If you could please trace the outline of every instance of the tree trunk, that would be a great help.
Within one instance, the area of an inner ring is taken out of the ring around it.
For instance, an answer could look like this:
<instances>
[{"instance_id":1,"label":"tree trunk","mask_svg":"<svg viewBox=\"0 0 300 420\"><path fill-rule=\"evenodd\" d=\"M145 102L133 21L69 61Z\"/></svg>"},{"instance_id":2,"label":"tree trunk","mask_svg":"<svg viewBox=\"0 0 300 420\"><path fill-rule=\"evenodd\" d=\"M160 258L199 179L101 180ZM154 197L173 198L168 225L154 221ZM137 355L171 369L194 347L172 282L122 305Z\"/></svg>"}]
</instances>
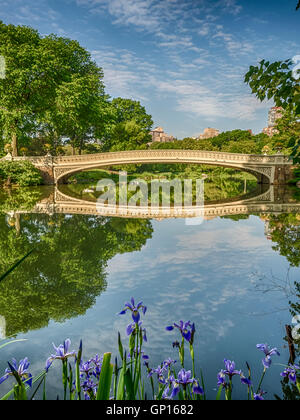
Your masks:
<instances>
[{"instance_id":1,"label":"tree trunk","mask_svg":"<svg viewBox=\"0 0 300 420\"><path fill-rule=\"evenodd\" d=\"M81 138L79 148L79 155L83 154L82 153L83 144L83 140Z\"/></svg>"},{"instance_id":2,"label":"tree trunk","mask_svg":"<svg viewBox=\"0 0 300 420\"><path fill-rule=\"evenodd\" d=\"M13 132L12 135L12 144L11 142L12 148L12 156L14 157L18 156L17 138L17 136L16 132Z\"/></svg>"}]
</instances>

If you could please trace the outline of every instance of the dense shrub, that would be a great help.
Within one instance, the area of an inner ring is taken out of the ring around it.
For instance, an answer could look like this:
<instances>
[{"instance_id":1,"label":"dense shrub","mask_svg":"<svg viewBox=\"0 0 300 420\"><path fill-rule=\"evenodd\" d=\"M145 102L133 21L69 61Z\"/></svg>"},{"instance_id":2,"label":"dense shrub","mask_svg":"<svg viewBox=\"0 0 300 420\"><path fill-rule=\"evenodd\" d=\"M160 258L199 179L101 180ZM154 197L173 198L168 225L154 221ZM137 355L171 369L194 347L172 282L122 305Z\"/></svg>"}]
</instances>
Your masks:
<instances>
[{"instance_id":1,"label":"dense shrub","mask_svg":"<svg viewBox=\"0 0 300 420\"><path fill-rule=\"evenodd\" d=\"M30 162L26 161L22 162L18 162L2 161L0 164L0 184L8 183L9 184L15 184L21 186L27 186L40 185L44 182L38 170Z\"/></svg>"}]
</instances>

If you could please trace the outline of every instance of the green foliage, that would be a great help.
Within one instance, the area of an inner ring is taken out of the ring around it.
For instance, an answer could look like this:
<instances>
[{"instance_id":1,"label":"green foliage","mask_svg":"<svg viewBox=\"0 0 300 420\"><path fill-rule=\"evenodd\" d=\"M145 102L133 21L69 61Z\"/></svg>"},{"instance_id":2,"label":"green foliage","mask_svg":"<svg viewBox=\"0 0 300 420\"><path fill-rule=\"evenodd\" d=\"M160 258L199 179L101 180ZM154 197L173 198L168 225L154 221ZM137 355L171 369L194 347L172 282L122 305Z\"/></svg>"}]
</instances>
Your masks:
<instances>
[{"instance_id":1,"label":"green foliage","mask_svg":"<svg viewBox=\"0 0 300 420\"><path fill-rule=\"evenodd\" d=\"M96 400L100 401L101 400L109 400L110 398L111 385L113 373L113 365L110 363L111 359L111 353L107 353L103 355L103 360L102 364L100 377L99 382L98 391L96 396Z\"/></svg>"},{"instance_id":2,"label":"green foliage","mask_svg":"<svg viewBox=\"0 0 300 420\"><path fill-rule=\"evenodd\" d=\"M56 215L52 217L46 215L30 214L16 214L10 217L0 216L0 273L4 273L27 253L36 248L35 252L16 269L13 274L0 283L0 298L1 314L6 320L6 332L8 336L45 327L51 320L61 322L83 314L94 305L96 299L106 288L106 268L108 261L117 254L140 250L151 236L153 231L150 220L122 219L85 216L72 216ZM16 208L11 207L10 211Z\"/></svg>"},{"instance_id":3,"label":"green foliage","mask_svg":"<svg viewBox=\"0 0 300 420\"><path fill-rule=\"evenodd\" d=\"M114 110L115 118L116 123L120 123L134 120L140 127L143 131L150 132L153 122L151 115L147 114L146 109L141 105L139 101L135 101L130 99L118 98L114 98L111 103Z\"/></svg>"},{"instance_id":4,"label":"green foliage","mask_svg":"<svg viewBox=\"0 0 300 420\"><path fill-rule=\"evenodd\" d=\"M16 184L23 187L29 186L42 185L43 181L39 171L35 168L33 164L27 161L21 162L0 161L0 183Z\"/></svg>"},{"instance_id":5,"label":"green foliage","mask_svg":"<svg viewBox=\"0 0 300 420\"><path fill-rule=\"evenodd\" d=\"M284 61L278 61L273 63L263 60L260 62L260 66L251 66L249 71L245 77L245 82L248 83L253 92L260 101L273 99L278 107L282 107L285 109L295 107L295 111L297 115L300 115L300 90L299 81L293 77L293 72L291 67L294 65L293 61L289 59Z\"/></svg>"},{"instance_id":6,"label":"green foliage","mask_svg":"<svg viewBox=\"0 0 300 420\"><path fill-rule=\"evenodd\" d=\"M161 181L177 179L190 179L192 180L201 179L204 173L208 177L205 181L204 199L206 203L210 202L214 202L240 196L253 191L257 188L257 179L253 175L226 168L203 165L165 164L154 164L150 165L141 165L137 168L133 168L127 173L128 183L137 179L142 179L146 181L148 189L148 204L151 204L151 180L156 179ZM96 201L101 193L96 192L96 185L99 180L108 178L113 180L116 185L116 194L117 202L120 196L119 174L114 167L112 171L106 171L102 170L94 171L87 171L75 175L70 179L75 182L66 187L66 194L75 196L79 198ZM127 197L128 201L138 192L134 189L130 188L127 192ZM174 205L174 189L171 188L170 195L170 204ZM195 203L196 197L196 185L193 181L193 198ZM94 192L84 192L88 184L89 187L94 186ZM123 171L130 168L120 167L119 170ZM160 203L162 201L163 194L160 191Z\"/></svg>"},{"instance_id":7,"label":"green foliage","mask_svg":"<svg viewBox=\"0 0 300 420\"><path fill-rule=\"evenodd\" d=\"M163 143L151 143L151 149L187 149L196 150L219 151L234 153L261 154L264 146L270 144L270 138L264 134L253 135L247 130L235 130L224 132L213 138L200 140L196 139L188 138L181 140L177 140L173 142Z\"/></svg>"},{"instance_id":8,"label":"green foliage","mask_svg":"<svg viewBox=\"0 0 300 420\"><path fill-rule=\"evenodd\" d=\"M26 143L38 132L43 144L49 141L54 151L65 136L74 146L83 147L84 142L92 136L95 131L103 129L105 117L102 111L103 105L107 100L104 94L103 77L103 72L91 58L90 54L76 41L51 35L43 37L35 30L29 27L8 25L0 22L0 54L6 58L6 78L0 81L0 95L1 101L0 112L4 137L12 143L13 155L18 153L18 140Z\"/></svg>"},{"instance_id":9,"label":"green foliage","mask_svg":"<svg viewBox=\"0 0 300 420\"><path fill-rule=\"evenodd\" d=\"M16 188L8 188L0 189L0 215L4 214L11 211L31 211L38 202L42 200L43 194L39 187L28 187ZM16 220L11 220L13 226Z\"/></svg>"},{"instance_id":10,"label":"green foliage","mask_svg":"<svg viewBox=\"0 0 300 420\"><path fill-rule=\"evenodd\" d=\"M116 98L111 101L111 121L109 129L105 129L107 133L103 140L102 151L109 151L133 150L137 149L146 148L147 143L151 142L151 137L149 133L153 124L151 115L147 114L146 110L138 101L134 101L130 99Z\"/></svg>"},{"instance_id":11,"label":"green foliage","mask_svg":"<svg viewBox=\"0 0 300 420\"><path fill-rule=\"evenodd\" d=\"M141 128L139 124L138 125L134 119L129 121L117 123L112 131L109 141L110 145L110 151L134 150L139 149L145 149L147 144L151 141L151 137L148 132Z\"/></svg>"},{"instance_id":12,"label":"green foliage","mask_svg":"<svg viewBox=\"0 0 300 420\"><path fill-rule=\"evenodd\" d=\"M33 250L32 250L28 253L22 258L13 265L7 272L2 275L0 275L0 283L3 280L17 268L22 262L32 254Z\"/></svg>"},{"instance_id":13,"label":"green foliage","mask_svg":"<svg viewBox=\"0 0 300 420\"><path fill-rule=\"evenodd\" d=\"M293 157L295 163L300 163L300 150L299 146L300 134L300 115L296 114L295 108L291 109L289 108L283 112L282 118L276 121L276 126L277 134L273 136L272 141L272 146L275 150L279 146L281 146L281 151L290 155Z\"/></svg>"},{"instance_id":14,"label":"green foliage","mask_svg":"<svg viewBox=\"0 0 300 420\"><path fill-rule=\"evenodd\" d=\"M278 215L270 216L269 220L271 233L271 239L275 244L273 248L275 250L285 257L286 257L291 266L296 267L300 267L300 239L299 235L300 227L300 215L284 214Z\"/></svg>"},{"instance_id":15,"label":"green foliage","mask_svg":"<svg viewBox=\"0 0 300 420\"><path fill-rule=\"evenodd\" d=\"M251 66L245 77L245 82L248 83L252 91L260 101L273 99L277 107L282 107L285 111L283 118L278 122L279 138L282 138L286 147L290 149L290 154L296 164L300 162L300 138L299 134L300 106L300 89L299 78L295 78L293 71L294 61L289 59L285 61L278 61L273 63L263 60L260 62L260 66L255 67ZM278 142L278 137L273 140Z\"/></svg>"}]
</instances>

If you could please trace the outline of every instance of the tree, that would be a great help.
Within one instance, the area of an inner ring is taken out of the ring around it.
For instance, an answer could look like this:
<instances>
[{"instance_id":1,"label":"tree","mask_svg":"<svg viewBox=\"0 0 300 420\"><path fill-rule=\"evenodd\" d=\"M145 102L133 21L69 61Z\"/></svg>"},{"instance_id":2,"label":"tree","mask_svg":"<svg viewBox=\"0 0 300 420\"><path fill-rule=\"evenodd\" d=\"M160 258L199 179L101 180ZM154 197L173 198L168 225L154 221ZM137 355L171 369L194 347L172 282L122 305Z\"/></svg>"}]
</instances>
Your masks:
<instances>
[{"instance_id":1,"label":"tree","mask_svg":"<svg viewBox=\"0 0 300 420\"><path fill-rule=\"evenodd\" d=\"M248 141L252 139L252 134L247 130L241 130L237 129L235 130L229 131L221 133L217 136L213 138L209 139L212 144L212 145L217 146L221 151L224 144L225 146L230 142L239 142Z\"/></svg>"},{"instance_id":2,"label":"tree","mask_svg":"<svg viewBox=\"0 0 300 420\"><path fill-rule=\"evenodd\" d=\"M11 139L13 156L18 154L18 139L22 132L46 131L51 132L57 137L69 134L70 126L75 125L81 135L88 130L92 118L90 116L95 114L95 98L103 96L104 89L102 84L103 72L92 60L90 54L76 41L51 35L42 38L37 31L29 27L6 25L0 22L0 55L4 56L6 63L6 78L0 81L0 111L4 119L4 129L7 137ZM87 108L92 104L90 112ZM86 122L82 122L86 118Z\"/></svg>"},{"instance_id":3,"label":"tree","mask_svg":"<svg viewBox=\"0 0 300 420\"><path fill-rule=\"evenodd\" d=\"M116 98L111 101L113 107L115 111L115 115L116 123L126 122L133 120L144 130L150 132L153 125L152 115L147 114L145 107L142 106L139 101L135 101L130 99Z\"/></svg>"},{"instance_id":4,"label":"tree","mask_svg":"<svg viewBox=\"0 0 300 420\"><path fill-rule=\"evenodd\" d=\"M273 99L277 107L281 107L285 110L284 119L285 129L287 128L286 123L289 119L292 124L289 130L294 130L295 126L300 120L300 90L299 77L296 76L292 67L294 60L279 61L272 63L262 60L257 67L251 66L249 71L245 77L245 82L248 83L252 91L260 101ZM296 164L300 162L300 136L292 134L289 139L288 147L291 147L291 156Z\"/></svg>"},{"instance_id":5,"label":"tree","mask_svg":"<svg viewBox=\"0 0 300 420\"><path fill-rule=\"evenodd\" d=\"M0 80L0 108L2 116L4 120L4 129L6 133L11 139L13 156L17 154L17 137L23 126L27 115L32 113L37 106L39 101L43 104L43 99L40 93L45 89L48 90L46 83L46 79L43 74L43 70L38 68L39 56L40 48L39 50L40 37L37 31L31 28L9 25L7 26L0 21L0 54L5 57L6 69L6 77Z\"/></svg>"},{"instance_id":6,"label":"tree","mask_svg":"<svg viewBox=\"0 0 300 420\"><path fill-rule=\"evenodd\" d=\"M62 83L58 88L56 92L56 96L55 105L49 113L49 125L53 127L55 132L63 136L68 137L74 153L77 146L80 155L85 144L95 137L95 131L104 125L104 119L101 111L106 98L102 81L102 74L96 66L93 74L89 74L81 76L74 75L70 81Z\"/></svg>"},{"instance_id":7,"label":"tree","mask_svg":"<svg viewBox=\"0 0 300 420\"><path fill-rule=\"evenodd\" d=\"M259 63L261 66L251 66L249 71L245 76L245 81L250 87L257 98L261 101L273 99L275 102L276 106L286 109L295 109L296 114L300 116L300 90L299 79L296 79L292 67L294 64L293 60L289 59L284 61L278 61L273 63L263 60Z\"/></svg>"},{"instance_id":8,"label":"tree","mask_svg":"<svg viewBox=\"0 0 300 420\"><path fill-rule=\"evenodd\" d=\"M297 11L300 7L300 0L299 0L298 4L296 8Z\"/></svg>"},{"instance_id":9,"label":"tree","mask_svg":"<svg viewBox=\"0 0 300 420\"><path fill-rule=\"evenodd\" d=\"M300 137L300 125L299 116L297 116L294 109L283 112L283 117L276 121L276 126L277 134L272 137L273 148L276 148L276 145L281 144L283 149L287 151L288 153L293 155L295 160L299 160L299 155L300 151L298 149L298 141Z\"/></svg>"},{"instance_id":10,"label":"tree","mask_svg":"<svg viewBox=\"0 0 300 420\"><path fill-rule=\"evenodd\" d=\"M111 111L112 121L111 125L107 131L109 131L103 143L103 151L112 150L133 150L139 148L145 148L147 143L151 142L150 132L153 122L151 115L147 114L145 107L142 106L139 101L134 101L130 99L116 98L111 101Z\"/></svg>"},{"instance_id":11,"label":"tree","mask_svg":"<svg viewBox=\"0 0 300 420\"><path fill-rule=\"evenodd\" d=\"M112 131L110 138L110 151L132 150L139 149L145 149L147 143L151 142L151 138L150 133L141 128L141 127L134 119L129 121L121 122L116 124Z\"/></svg>"}]
</instances>

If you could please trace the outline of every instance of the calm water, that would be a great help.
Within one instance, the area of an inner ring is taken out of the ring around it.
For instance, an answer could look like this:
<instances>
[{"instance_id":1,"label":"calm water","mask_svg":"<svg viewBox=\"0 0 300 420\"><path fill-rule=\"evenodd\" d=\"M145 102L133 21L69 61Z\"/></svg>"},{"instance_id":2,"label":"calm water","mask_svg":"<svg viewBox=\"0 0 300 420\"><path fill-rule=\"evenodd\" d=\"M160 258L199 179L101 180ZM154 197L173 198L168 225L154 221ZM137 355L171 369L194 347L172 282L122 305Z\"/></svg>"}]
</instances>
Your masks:
<instances>
[{"instance_id":1,"label":"calm water","mask_svg":"<svg viewBox=\"0 0 300 420\"><path fill-rule=\"evenodd\" d=\"M148 341L145 350L150 357L150 365L154 367L168 357L179 359L171 344L179 336L174 332L166 332L165 327L180 319L195 321L197 330L196 341L197 367L203 367L208 395L214 399L217 373L223 368L223 358L235 360L239 369L246 373L245 360L251 365L257 382L262 370L262 353L255 349L257 343L266 343L279 348L282 357L276 358L264 384L270 399L274 394L283 395L279 374L283 369L278 364L286 364L290 358L285 339L285 324L291 324L293 315L300 313L296 293L300 260L300 213L275 213L212 218L197 225L188 225L184 219L150 220L125 219L96 216L60 214L35 214L33 208L36 201L41 201L52 192L46 188L0 193L0 273L4 271L34 247L35 251L16 271L0 284L0 329L2 337L12 336L29 340L1 350L0 371L4 373L7 359L30 357L33 373L39 373L52 351L52 341L57 345L69 337L75 350L82 337L84 344L84 355L86 359L96 354L111 351L116 355L118 330L126 341L125 331L129 318L116 316L130 296L143 301L149 308L143 323L147 329ZM48 398L56 398L60 369L53 369L48 378ZM236 380L235 396L246 399L246 389ZM9 389L7 383L0 388L4 391Z\"/></svg>"}]
</instances>

